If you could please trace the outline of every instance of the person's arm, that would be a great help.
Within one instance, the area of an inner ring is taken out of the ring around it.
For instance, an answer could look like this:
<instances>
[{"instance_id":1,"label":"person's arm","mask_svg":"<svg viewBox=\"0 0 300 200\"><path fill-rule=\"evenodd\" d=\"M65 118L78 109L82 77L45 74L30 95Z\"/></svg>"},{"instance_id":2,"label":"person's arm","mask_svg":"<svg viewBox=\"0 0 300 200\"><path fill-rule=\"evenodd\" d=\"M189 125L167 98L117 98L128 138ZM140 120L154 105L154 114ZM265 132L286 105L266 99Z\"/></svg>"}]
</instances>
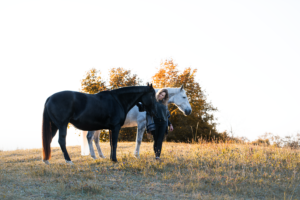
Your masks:
<instances>
[{"instance_id":1,"label":"person's arm","mask_svg":"<svg viewBox=\"0 0 300 200\"><path fill-rule=\"evenodd\" d=\"M172 130L174 129L172 124L171 123L169 119L171 117L169 112L167 109L168 122L168 126L170 127L170 131L174 131Z\"/></svg>"},{"instance_id":2,"label":"person's arm","mask_svg":"<svg viewBox=\"0 0 300 200\"><path fill-rule=\"evenodd\" d=\"M173 131L174 130L173 126L169 120L168 121L168 126L170 127L170 131Z\"/></svg>"},{"instance_id":3,"label":"person's arm","mask_svg":"<svg viewBox=\"0 0 300 200\"><path fill-rule=\"evenodd\" d=\"M172 125L169 119L168 120L168 126Z\"/></svg>"}]
</instances>

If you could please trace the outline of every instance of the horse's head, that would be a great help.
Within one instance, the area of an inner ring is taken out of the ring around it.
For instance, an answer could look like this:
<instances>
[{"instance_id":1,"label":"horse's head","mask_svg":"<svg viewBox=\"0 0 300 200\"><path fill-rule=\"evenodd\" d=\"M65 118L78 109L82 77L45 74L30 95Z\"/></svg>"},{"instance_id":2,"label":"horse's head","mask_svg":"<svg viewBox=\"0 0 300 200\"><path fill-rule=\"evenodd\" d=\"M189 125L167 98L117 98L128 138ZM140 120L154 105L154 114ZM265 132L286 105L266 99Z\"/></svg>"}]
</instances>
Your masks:
<instances>
[{"instance_id":1,"label":"horse's head","mask_svg":"<svg viewBox=\"0 0 300 200\"><path fill-rule=\"evenodd\" d=\"M186 92L183 88L183 84L182 87L176 92L174 96L173 96L169 99L169 103L173 103L186 115L190 115L192 111L192 109L187 97Z\"/></svg>"},{"instance_id":2,"label":"horse's head","mask_svg":"<svg viewBox=\"0 0 300 200\"><path fill-rule=\"evenodd\" d=\"M143 95L141 100L143 104L144 105L146 110L149 114L153 116L154 115L156 114L156 106L155 106L156 104L155 91L152 85L148 83L148 87L149 87L148 91Z\"/></svg>"}]
</instances>

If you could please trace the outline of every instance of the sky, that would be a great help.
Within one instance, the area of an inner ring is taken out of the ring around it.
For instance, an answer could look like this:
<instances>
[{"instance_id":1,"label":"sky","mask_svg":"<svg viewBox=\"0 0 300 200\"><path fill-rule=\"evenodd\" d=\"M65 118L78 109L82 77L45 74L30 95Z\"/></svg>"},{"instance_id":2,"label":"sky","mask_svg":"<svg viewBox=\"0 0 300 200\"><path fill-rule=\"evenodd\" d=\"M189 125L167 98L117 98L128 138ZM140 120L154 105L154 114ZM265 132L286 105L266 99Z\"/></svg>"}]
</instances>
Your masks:
<instances>
[{"instance_id":1,"label":"sky","mask_svg":"<svg viewBox=\"0 0 300 200\"><path fill-rule=\"evenodd\" d=\"M121 67L131 70L146 82L150 81L162 61L166 59L173 59L180 71L187 67L198 70L196 77L211 104L219 109L215 114L218 131L231 131L234 136L245 137L252 140L267 132L282 136L300 134L300 77L300 1L287 0L283 1L229 1L154 1L15 1L10 1L0 1L0 84L1 88L0 109L0 150L7 150L33 148L41 148L41 129L43 108L46 99L54 93L65 90L80 91L80 81L88 70L92 68L99 69L105 77L111 67ZM68 129L67 145L80 145L81 139L78 135L79 131ZM58 146L57 135L50 146Z\"/></svg>"}]
</instances>

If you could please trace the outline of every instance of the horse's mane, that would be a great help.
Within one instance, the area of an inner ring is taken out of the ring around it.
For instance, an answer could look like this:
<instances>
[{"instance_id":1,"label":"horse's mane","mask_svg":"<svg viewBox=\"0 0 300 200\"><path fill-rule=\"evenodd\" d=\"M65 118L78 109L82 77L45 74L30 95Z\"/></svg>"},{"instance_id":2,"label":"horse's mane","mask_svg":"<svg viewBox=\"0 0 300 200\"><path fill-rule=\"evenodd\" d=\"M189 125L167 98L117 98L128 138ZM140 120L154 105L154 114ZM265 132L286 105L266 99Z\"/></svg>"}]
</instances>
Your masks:
<instances>
[{"instance_id":1,"label":"horse's mane","mask_svg":"<svg viewBox=\"0 0 300 200\"><path fill-rule=\"evenodd\" d=\"M131 86L127 87L124 87L113 90L111 90L111 92L119 94L134 93L146 92L149 91L149 86Z\"/></svg>"},{"instance_id":2,"label":"horse's mane","mask_svg":"<svg viewBox=\"0 0 300 200\"><path fill-rule=\"evenodd\" d=\"M130 93L134 93L145 92L149 89L148 86L127 86L129 87L124 87L112 90L108 90L99 92L99 93L106 92L115 92L119 94ZM179 88L165 88L163 89L167 89L169 94L169 97L171 97L180 92L181 92L181 87L177 87ZM155 88L155 93L159 91L159 90L163 88L157 88L156 90Z\"/></svg>"}]
</instances>

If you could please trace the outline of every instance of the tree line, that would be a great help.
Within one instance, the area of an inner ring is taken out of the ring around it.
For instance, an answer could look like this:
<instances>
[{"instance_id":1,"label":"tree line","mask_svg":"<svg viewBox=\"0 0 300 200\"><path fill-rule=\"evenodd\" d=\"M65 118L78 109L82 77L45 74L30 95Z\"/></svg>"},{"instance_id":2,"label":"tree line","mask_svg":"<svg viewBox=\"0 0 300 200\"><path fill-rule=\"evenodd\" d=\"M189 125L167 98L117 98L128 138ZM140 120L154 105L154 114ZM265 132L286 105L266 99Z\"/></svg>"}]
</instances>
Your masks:
<instances>
[{"instance_id":1,"label":"tree line","mask_svg":"<svg viewBox=\"0 0 300 200\"><path fill-rule=\"evenodd\" d=\"M195 78L197 69L186 68L182 71L179 71L178 66L172 59L162 61L156 73L152 77L152 82L154 88L179 87L183 85L192 108L192 114L186 117L175 105L169 103L169 110L171 114L170 120L175 130L169 133L166 138L167 141L184 142L189 142L198 141L199 139L209 141L223 141L229 138L227 132L219 133L216 129L216 120L213 113L218 109L208 102L205 94L200 85ZM105 82L100 70L93 68L89 70L81 81L81 87L80 91L85 93L94 94L102 91L116 89L122 87L144 85L142 81L137 74L132 74L130 70L120 67L118 68L111 68L109 71L109 80ZM134 141L136 137L137 129L136 127L132 128L122 128L120 132L119 139L121 141ZM104 141L108 141L108 132L103 130L100 135L100 140ZM148 141L145 133L143 140Z\"/></svg>"}]
</instances>

